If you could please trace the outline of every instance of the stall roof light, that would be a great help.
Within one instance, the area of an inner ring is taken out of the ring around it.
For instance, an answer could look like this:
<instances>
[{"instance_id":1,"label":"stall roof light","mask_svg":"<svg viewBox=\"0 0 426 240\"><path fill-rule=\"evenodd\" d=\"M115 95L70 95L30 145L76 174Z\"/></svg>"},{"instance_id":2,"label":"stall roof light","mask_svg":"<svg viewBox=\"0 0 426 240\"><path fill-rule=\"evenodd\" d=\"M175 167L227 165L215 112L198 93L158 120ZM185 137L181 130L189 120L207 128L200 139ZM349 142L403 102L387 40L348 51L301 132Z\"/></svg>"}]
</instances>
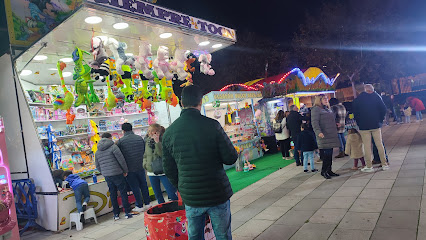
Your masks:
<instances>
[{"instance_id":1,"label":"stall roof light","mask_svg":"<svg viewBox=\"0 0 426 240\"><path fill-rule=\"evenodd\" d=\"M124 22L119 22L121 23L115 23L113 26L113 28L120 30L121 29L125 29L129 27L129 24Z\"/></svg>"},{"instance_id":2,"label":"stall roof light","mask_svg":"<svg viewBox=\"0 0 426 240\"><path fill-rule=\"evenodd\" d=\"M86 23L91 24L97 24L101 22L102 22L102 18L100 17L94 16L90 16L92 17L87 17L85 20Z\"/></svg>"},{"instance_id":3,"label":"stall roof light","mask_svg":"<svg viewBox=\"0 0 426 240\"><path fill-rule=\"evenodd\" d=\"M247 90L253 91L257 91L258 89L253 87L242 84L230 84L226 86L221 89L220 90L220 91L224 91L229 88L233 86L237 86L245 88Z\"/></svg>"},{"instance_id":4,"label":"stall roof light","mask_svg":"<svg viewBox=\"0 0 426 240\"><path fill-rule=\"evenodd\" d=\"M39 61L46 60L48 57L44 55L37 55L32 59Z\"/></svg>"},{"instance_id":5,"label":"stall roof light","mask_svg":"<svg viewBox=\"0 0 426 240\"><path fill-rule=\"evenodd\" d=\"M210 42L209 41L205 41L200 43L199 42L199 46L206 46L210 44Z\"/></svg>"},{"instance_id":6,"label":"stall roof light","mask_svg":"<svg viewBox=\"0 0 426 240\"><path fill-rule=\"evenodd\" d=\"M215 44L211 47L214 48L219 48L223 46L222 44Z\"/></svg>"},{"instance_id":7,"label":"stall roof light","mask_svg":"<svg viewBox=\"0 0 426 240\"><path fill-rule=\"evenodd\" d=\"M72 73L70 72L64 72L62 73L63 77L68 77L72 76Z\"/></svg>"},{"instance_id":8,"label":"stall roof light","mask_svg":"<svg viewBox=\"0 0 426 240\"><path fill-rule=\"evenodd\" d=\"M32 72L31 70L22 70L20 74L22 76L27 76L33 73Z\"/></svg>"},{"instance_id":9,"label":"stall roof light","mask_svg":"<svg viewBox=\"0 0 426 240\"><path fill-rule=\"evenodd\" d=\"M58 69L56 68L48 68L48 70L55 71Z\"/></svg>"},{"instance_id":10,"label":"stall roof light","mask_svg":"<svg viewBox=\"0 0 426 240\"><path fill-rule=\"evenodd\" d=\"M295 95L300 96L309 96L323 94L331 94L336 92L334 91L321 91L317 92L299 92L288 94L286 95L289 96Z\"/></svg>"},{"instance_id":11,"label":"stall roof light","mask_svg":"<svg viewBox=\"0 0 426 240\"><path fill-rule=\"evenodd\" d=\"M159 35L160 38L165 39L172 37L173 34L171 33L163 33Z\"/></svg>"},{"instance_id":12,"label":"stall roof light","mask_svg":"<svg viewBox=\"0 0 426 240\"><path fill-rule=\"evenodd\" d=\"M230 105L237 104L237 102L228 102L220 101L221 104L229 104ZM209 106L213 106L213 104L211 103L203 105L206 107Z\"/></svg>"},{"instance_id":13,"label":"stall roof light","mask_svg":"<svg viewBox=\"0 0 426 240\"><path fill-rule=\"evenodd\" d=\"M131 57L134 55L131 53L127 53L124 55Z\"/></svg>"},{"instance_id":14,"label":"stall roof light","mask_svg":"<svg viewBox=\"0 0 426 240\"><path fill-rule=\"evenodd\" d=\"M73 62L73 59L71 58L62 58L59 60L65 63Z\"/></svg>"}]
</instances>

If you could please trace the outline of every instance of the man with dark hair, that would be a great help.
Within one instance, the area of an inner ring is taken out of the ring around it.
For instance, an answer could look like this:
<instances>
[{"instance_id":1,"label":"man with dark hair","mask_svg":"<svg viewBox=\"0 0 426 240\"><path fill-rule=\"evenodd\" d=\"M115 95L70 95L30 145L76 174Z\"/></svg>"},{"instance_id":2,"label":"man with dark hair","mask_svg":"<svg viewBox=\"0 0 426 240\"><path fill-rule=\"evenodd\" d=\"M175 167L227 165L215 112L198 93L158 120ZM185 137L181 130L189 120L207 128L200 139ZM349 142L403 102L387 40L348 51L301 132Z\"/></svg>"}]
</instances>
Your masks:
<instances>
[{"instance_id":1,"label":"man with dark hair","mask_svg":"<svg viewBox=\"0 0 426 240\"><path fill-rule=\"evenodd\" d=\"M118 204L117 197L117 191L120 191L122 202L125 212L125 218L132 218L132 213L130 210L130 205L128 201L128 197L126 189L126 177L128 172L128 168L125 160L123 155L118 147L112 140L112 135L109 133L103 133L101 139L98 143L98 149L95 155L95 159L96 167L101 173L105 177L105 181L106 181L109 188L111 202L113 207L114 220L119 220L120 209Z\"/></svg>"},{"instance_id":2,"label":"man with dark hair","mask_svg":"<svg viewBox=\"0 0 426 240\"><path fill-rule=\"evenodd\" d=\"M143 167L143 158L145 151L145 143L142 137L133 133L132 129L132 125L129 123L122 124L122 128L124 136L118 140L117 145L120 149L125 159L127 166L129 170L128 174L126 178L129 185L132 190L136 200L136 206L132 211L140 212L145 211L151 207L150 202L149 192L146 180L145 171Z\"/></svg>"},{"instance_id":3,"label":"man with dark hair","mask_svg":"<svg viewBox=\"0 0 426 240\"><path fill-rule=\"evenodd\" d=\"M184 88L182 92L182 101L183 109L179 118L168 128L163 136L163 165L164 171L169 180L178 190L185 204L186 214L188 221L188 234L189 240L203 239L206 214L210 216L216 239L232 239L231 232L230 196L234 195L229 181L222 164L230 165L234 164L238 157L237 153L228 137L219 123L215 120L201 115L202 93L199 87L193 85Z\"/></svg>"},{"instance_id":4,"label":"man with dark hair","mask_svg":"<svg viewBox=\"0 0 426 240\"><path fill-rule=\"evenodd\" d=\"M287 123L287 127L290 132L290 135L292 139L293 143L295 143L298 141L298 137L301 131L302 117L302 115L298 112L299 110L297 106L295 105L291 105L289 109L290 109L290 113L286 119ZM299 150L295 144L294 152L294 156L296 163L297 166L301 166L303 161L303 155L299 154Z\"/></svg>"},{"instance_id":5,"label":"man with dark hair","mask_svg":"<svg viewBox=\"0 0 426 240\"><path fill-rule=\"evenodd\" d=\"M338 155L334 157L337 158L342 158L346 156L345 151L346 142L345 135L346 114L347 115L346 109L343 105L343 104L339 103L338 99L334 98L331 98L329 102L332 110L335 115L335 120L337 128L340 145L339 149L340 151Z\"/></svg>"}]
</instances>

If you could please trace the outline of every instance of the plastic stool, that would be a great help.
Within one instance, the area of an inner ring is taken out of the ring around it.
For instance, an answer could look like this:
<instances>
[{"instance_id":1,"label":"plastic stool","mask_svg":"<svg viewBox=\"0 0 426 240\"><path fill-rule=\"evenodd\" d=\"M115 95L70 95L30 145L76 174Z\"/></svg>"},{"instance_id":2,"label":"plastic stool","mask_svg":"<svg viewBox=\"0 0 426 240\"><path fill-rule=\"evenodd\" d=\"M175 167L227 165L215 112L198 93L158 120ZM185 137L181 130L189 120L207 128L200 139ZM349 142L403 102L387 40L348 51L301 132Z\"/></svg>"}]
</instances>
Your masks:
<instances>
[{"instance_id":1,"label":"plastic stool","mask_svg":"<svg viewBox=\"0 0 426 240\"><path fill-rule=\"evenodd\" d=\"M88 208L84 213L85 220L93 218L96 224L98 223L97 220L96 215L94 209L95 208Z\"/></svg>"},{"instance_id":2,"label":"plastic stool","mask_svg":"<svg viewBox=\"0 0 426 240\"><path fill-rule=\"evenodd\" d=\"M70 228L69 228L71 231L72 227L72 223L73 221L76 225L76 229L77 231L81 231L83 229L83 225L80 221L80 215L77 211L77 213L71 213L70 216Z\"/></svg>"}]
</instances>

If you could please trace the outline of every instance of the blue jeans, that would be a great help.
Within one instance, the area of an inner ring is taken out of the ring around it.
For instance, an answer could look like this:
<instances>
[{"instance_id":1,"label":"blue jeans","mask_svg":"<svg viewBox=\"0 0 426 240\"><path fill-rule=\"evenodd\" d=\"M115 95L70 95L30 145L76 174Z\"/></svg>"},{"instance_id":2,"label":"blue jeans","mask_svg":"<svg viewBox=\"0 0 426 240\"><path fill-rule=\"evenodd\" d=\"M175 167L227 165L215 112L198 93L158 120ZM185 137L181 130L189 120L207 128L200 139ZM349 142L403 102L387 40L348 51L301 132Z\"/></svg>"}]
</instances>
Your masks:
<instances>
[{"instance_id":1,"label":"blue jeans","mask_svg":"<svg viewBox=\"0 0 426 240\"><path fill-rule=\"evenodd\" d=\"M149 206L150 202L149 192L146 180L145 171L146 170L140 170L142 171L134 172L128 172L127 178L126 178L129 185L132 190L136 200L136 206L140 208L142 208L144 203ZM142 195L141 193L142 190ZM142 199L143 196L143 201Z\"/></svg>"},{"instance_id":2,"label":"blue jeans","mask_svg":"<svg viewBox=\"0 0 426 240\"><path fill-rule=\"evenodd\" d=\"M340 145L341 145L339 148L340 152L344 152L345 150L346 141L344 133L338 133L338 137L340 141Z\"/></svg>"},{"instance_id":3,"label":"blue jeans","mask_svg":"<svg viewBox=\"0 0 426 240\"><path fill-rule=\"evenodd\" d=\"M216 206L210 207L191 207L185 204L186 215L188 222L188 236L189 240L200 240L204 239L204 230L206 218L207 213L210 217L213 228L214 233L217 240L232 240L231 229L231 220L230 199L224 203Z\"/></svg>"},{"instance_id":4,"label":"blue jeans","mask_svg":"<svg viewBox=\"0 0 426 240\"><path fill-rule=\"evenodd\" d=\"M81 184L75 189L74 190L76 205L78 212L83 212L82 201L83 196L84 198L83 203L88 203L90 199L90 193L89 189L88 184Z\"/></svg>"},{"instance_id":5,"label":"blue jeans","mask_svg":"<svg viewBox=\"0 0 426 240\"><path fill-rule=\"evenodd\" d=\"M405 116L405 123L410 123L411 122L410 118L411 120L411 116Z\"/></svg>"},{"instance_id":6,"label":"blue jeans","mask_svg":"<svg viewBox=\"0 0 426 240\"><path fill-rule=\"evenodd\" d=\"M123 206L126 214L130 213L130 205L128 201L128 197L126 189L126 181L125 177L121 174L120 175L105 177L105 179L107 183L109 189L111 202L113 207L113 211L114 215L118 215L120 212L120 210L117 199L118 196L117 191L120 191L120 193L122 201Z\"/></svg>"},{"instance_id":7,"label":"blue jeans","mask_svg":"<svg viewBox=\"0 0 426 240\"><path fill-rule=\"evenodd\" d=\"M308 170L308 161L310 161L311 170L314 170L315 169L314 162L314 151L305 151L307 152L303 152L303 162L304 170Z\"/></svg>"},{"instance_id":8,"label":"blue jeans","mask_svg":"<svg viewBox=\"0 0 426 240\"><path fill-rule=\"evenodd\" d=\"M169 198L174 201L178 200L178 198L176 194L176 188L173 186L165 175L161 176L149 176L149 179L154 192L156 198L160 204L165 202L161 189L160 180L161 182L165 188Z\"/></svg>"},{"instance_id":9,"label":"blue jeans","mask_svg":"<svg viewBox=\"0 0 426 240\"><path fill-rule=\"evenodd\" d=\"M416 117L418 121L422 120L423 119L422 114L422 112L420 111L416 111Z\"/></svg>"}]
</instances>

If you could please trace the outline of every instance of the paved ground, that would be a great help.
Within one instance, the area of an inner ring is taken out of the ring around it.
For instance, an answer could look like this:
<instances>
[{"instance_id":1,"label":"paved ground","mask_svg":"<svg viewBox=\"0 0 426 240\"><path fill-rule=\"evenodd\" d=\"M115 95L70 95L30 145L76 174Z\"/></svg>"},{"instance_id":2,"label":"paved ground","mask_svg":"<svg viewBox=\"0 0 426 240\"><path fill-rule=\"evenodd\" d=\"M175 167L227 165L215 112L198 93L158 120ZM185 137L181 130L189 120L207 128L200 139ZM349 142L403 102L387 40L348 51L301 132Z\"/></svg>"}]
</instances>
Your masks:
<instances>
[{"instance_id":1,"label":"paved ground","mask_svg":"<svg viewBox=\"0 0 426 240\"><path fill-rule=\"evenodd\" d=\"M352 240L375 239L397 240L426 239L426 190L424 192L426 155L426 122L391 126L383 129L384 140L389 156L391 169L385 172L379 169L374 173L365 173L350 170L353 163L349 158L335 160L332 168L342 175L331 180L326 180L318 174L303 173L301 168L292 164L270 175L235 194L231 199L233 240L263 239L284 239L299 240L315 239ZM129 240L146 239L142 215L132 219L113 222L111 214L98 218L100 224L88 224L82 231L68 230L61 233L33 233L22 238L31 240L46 239L131 239Z\"/></svg>"}]
</instances>

